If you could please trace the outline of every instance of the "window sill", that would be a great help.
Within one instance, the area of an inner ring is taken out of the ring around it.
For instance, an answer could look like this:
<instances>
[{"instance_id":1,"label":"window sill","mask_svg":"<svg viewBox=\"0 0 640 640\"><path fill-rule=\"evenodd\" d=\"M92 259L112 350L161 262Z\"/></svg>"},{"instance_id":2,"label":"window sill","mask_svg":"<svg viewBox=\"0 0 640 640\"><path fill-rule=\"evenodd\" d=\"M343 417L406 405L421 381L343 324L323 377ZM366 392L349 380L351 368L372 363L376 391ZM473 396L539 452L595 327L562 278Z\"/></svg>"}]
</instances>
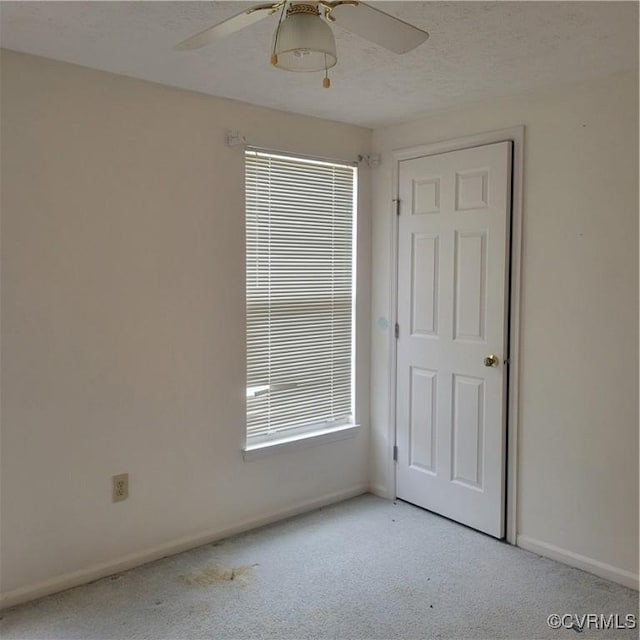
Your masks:
<instances>
[{"instance_id":1,"label":"window sill","mask_svg":"<svg viewBox=\"0 0 640 640\"><path fill-rule=\"evenodd\" d=\"M349 424L329 429L324 429L321 431L314 431L301 434L284 437L280 439L248 445L243 450L243 456L245 462L277 453L292 451L319 444L323 444L355 437L360 429L360 424Z\"/></svg>"}]
</instances>

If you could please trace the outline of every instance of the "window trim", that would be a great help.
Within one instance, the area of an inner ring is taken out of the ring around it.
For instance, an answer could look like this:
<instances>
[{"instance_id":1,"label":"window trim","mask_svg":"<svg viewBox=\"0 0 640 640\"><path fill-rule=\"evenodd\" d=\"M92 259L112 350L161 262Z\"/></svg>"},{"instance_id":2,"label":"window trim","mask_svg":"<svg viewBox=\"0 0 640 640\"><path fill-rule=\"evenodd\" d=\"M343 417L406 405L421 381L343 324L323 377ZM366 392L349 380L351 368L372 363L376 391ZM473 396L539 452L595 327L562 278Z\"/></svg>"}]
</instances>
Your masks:
<instances>
[{"instance_id":1,"label":"window trim","mask_svg":"<svg viewBox=\"0 0 640 640\"><path fill-rule=\"evenodd\" d=\"M348 423L339 426L312 431L307 430L275 439L268 440L263 442L248 444L242 449L244 462L247 462L277 453L299 450L310 446L329 443L352 438L359 433L361 425L357 423Z\"/></svg>"}]
</instances>

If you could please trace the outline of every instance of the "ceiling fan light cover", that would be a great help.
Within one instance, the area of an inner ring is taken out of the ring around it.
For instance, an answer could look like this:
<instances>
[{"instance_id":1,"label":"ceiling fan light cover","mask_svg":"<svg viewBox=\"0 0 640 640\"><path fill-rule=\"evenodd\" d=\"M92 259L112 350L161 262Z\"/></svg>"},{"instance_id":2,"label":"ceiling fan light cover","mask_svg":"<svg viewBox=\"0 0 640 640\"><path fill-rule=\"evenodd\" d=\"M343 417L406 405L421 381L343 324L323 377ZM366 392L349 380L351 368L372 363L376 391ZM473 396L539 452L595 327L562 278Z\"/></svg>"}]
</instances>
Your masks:
<instances>
[{"instance_id":1,"label":"ceiling fan light cover","mask_svg":"<svg viewBox=\"0 0 640 640\"><path fill-rule=\"evenodd\" d=\"M302 72L323 71L332 67L336 64L337 60L335 41L331 28L320 16L309 13L293 13L287 16L276 33L276 41L274 52L276 56L274 66L285 70Z\"/></svg>"}]
</instances>

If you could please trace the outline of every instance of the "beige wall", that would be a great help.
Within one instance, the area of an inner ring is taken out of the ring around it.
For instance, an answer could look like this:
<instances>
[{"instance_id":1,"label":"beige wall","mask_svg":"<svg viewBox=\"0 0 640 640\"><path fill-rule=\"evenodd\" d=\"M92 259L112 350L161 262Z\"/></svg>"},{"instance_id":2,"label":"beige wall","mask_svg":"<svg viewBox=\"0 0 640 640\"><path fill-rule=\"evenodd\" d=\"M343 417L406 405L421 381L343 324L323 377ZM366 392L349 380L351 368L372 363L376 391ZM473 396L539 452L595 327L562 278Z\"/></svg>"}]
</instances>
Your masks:
<instances>
[{"instance_id":1,"label":"beige wall","mask_svg":"<svg viewBox=\"0 0 640 640\"><path fill-rule=\"evenodd\" d=\"M373 176L372 419L372 483L381 492L387 485L389 386L388 360L390 331L381 329L377 319L391 317L389 280L392 168L391 150L455 138L525 124L523 255L517 530L521 544L632 584L637 584L638 564L638 83L636 74L616 76L582 85L471 106L373 132L373 152L382 154L382 163Z\"/></svg>"},{"instance_id":2,"label":"beige wall","mask_svg":"<svg viewBox=\"0 0 640 640\"><path fill-rule=\"evenodd\" d=\"M242 149L224 146L226 129L237 129L254 145L350 160L369 150L370 130L263 109L6 51L2 56L2 589L9 602L66 586L190 542L299 508L367 490L370 221L368 171L361 171L359 246L360 273L359 312L364 324L359 334L359 417L364 427L358 437L243 463L244 425L244 176ZM128 471L132 496L121 504L111 504L110 476Z\"/></svg>"},{"instance_id":3,"label":"beige wall","mask_svg":"<svg viewBox=\"0 0 640 640\"><path fill-rule=\"evenodd\" d=\"M363 491L370 481L380 491L387 485L388 365L389 331L379 328L378 318L389 318L391 150L523 124L526 128L518 521L519 540L601 564L622 576L638 573L638 253L637 78L626 76L459 109L373 133L374 147L383 160L370 185L367 169L361 172L359 246L360 291L359 412L365 430L355 438L243 463L240 451L243 441L244 331L242 149L224 146L225 131L237 128L254 145L351 160L370 149L371 131L249 106L5 51L2 56L2 441L1 584L6 604L60 588L282 513ZM369 265L372 269L372 440L368 435ZM130 472L131 499L115 505L110 502L110 475ZM371 261L369 194L373 193L373 257Z\"/></svg>"}]
</instances>

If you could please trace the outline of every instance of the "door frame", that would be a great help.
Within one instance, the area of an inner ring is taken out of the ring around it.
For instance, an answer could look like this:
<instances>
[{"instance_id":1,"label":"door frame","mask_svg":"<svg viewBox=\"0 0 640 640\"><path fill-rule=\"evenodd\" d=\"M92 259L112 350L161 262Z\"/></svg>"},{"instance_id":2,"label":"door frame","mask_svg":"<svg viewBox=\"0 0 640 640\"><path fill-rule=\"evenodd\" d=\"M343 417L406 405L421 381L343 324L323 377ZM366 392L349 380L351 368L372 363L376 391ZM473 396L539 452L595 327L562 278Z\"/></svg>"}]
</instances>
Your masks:
<instances>
[{"instance_id":1,"label":"door frame","mask_svg":"<svg viewBox=\"0 0 640 640\"><path fill-rule=\"evenodd\" d=\"M516 546L517 522L517 492L519 393L520 365L521 284L523 201L523 150L525 129L523 125L460 138L395 150L392 152L393 162L393 199L394 207L392 212L390 297L391 303L391 327L395 326L398 321L398 258L399 220L396 214L399 195L399 174L401 161L508 141L513 142L512 163L511 219L509 228L511 235L509 263L510 269L508 300L509 309L508 324L509 356L509 373L506 406L507 443L506 458L506 541ZM389 397L388 461L389 460L387 493L390 498L395 499L397 488L394 449L396 444L397 342L393 337L390 341L389 358L390 384Z\"/></svg>"}]
</instances>

